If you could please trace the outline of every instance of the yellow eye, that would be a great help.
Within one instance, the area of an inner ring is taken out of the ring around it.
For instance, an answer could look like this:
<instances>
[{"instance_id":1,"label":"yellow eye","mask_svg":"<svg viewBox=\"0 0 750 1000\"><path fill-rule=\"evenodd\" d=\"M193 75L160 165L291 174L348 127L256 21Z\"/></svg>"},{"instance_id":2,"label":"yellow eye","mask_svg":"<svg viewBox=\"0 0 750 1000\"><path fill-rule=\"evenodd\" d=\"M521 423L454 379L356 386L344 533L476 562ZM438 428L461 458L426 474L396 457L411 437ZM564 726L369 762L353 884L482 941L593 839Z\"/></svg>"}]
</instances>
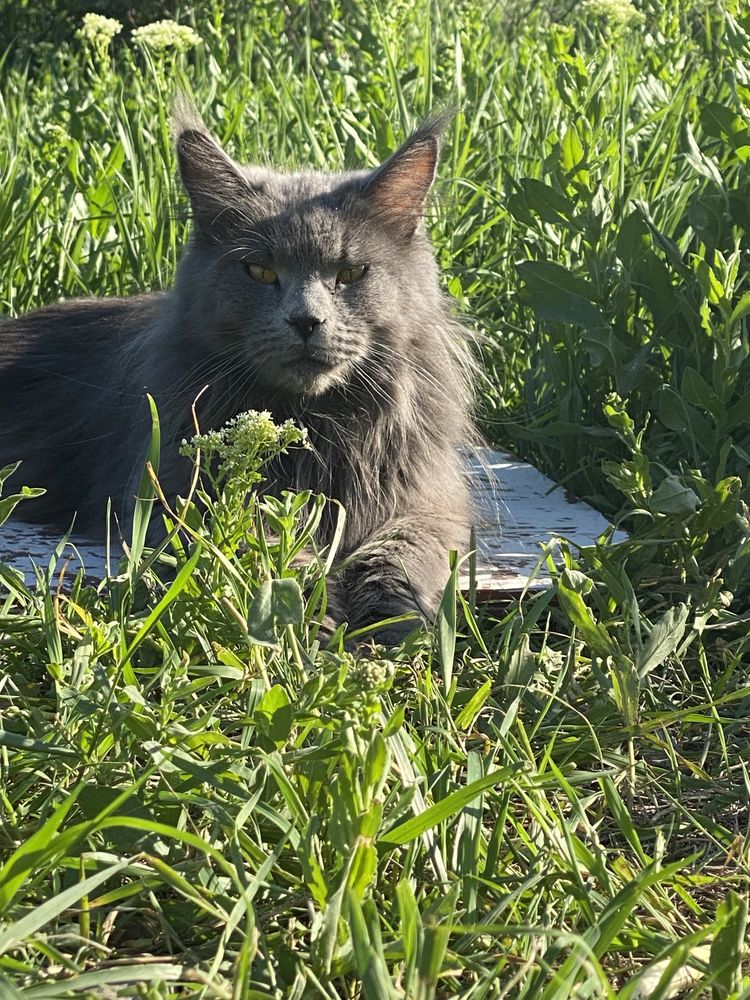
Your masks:
<instances>
[{"instance_id":1,"label":"yellow eye","mask_svg":"<svg viewBox=\"0 0 750 1000\"><path fill-rule=\"evenodd\" d=\"M270 268L252 263L247 263L246 268L248 273L254 281L265 284L275 284L278 280L278 276L276 272Z\"/></svg>"},{"instance_id":2,"label":"yellow eye","mask_svg":"<svg viewBox=\"0 0 750 1000\"><path fill-rule=\"evenodd\" d=\"M337 284L351 284L361 280L367 269L367 265L357 265L344 268L337 274Z\"/></svg>"}]
</instances>

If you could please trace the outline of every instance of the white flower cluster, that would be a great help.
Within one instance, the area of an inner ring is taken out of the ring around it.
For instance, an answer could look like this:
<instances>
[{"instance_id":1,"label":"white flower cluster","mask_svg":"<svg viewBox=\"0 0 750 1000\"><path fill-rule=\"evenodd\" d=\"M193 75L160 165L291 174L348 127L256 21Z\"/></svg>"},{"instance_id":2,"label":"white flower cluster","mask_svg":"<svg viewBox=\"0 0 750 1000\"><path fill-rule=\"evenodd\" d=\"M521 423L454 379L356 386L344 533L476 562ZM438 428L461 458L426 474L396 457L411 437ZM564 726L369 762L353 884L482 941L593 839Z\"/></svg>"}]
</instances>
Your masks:
<instances>
[{"instance_id":1,"label":"white flower cluster","mask_svg":"<svg viewBox=\"0 0 750 1000\"><path fill-rule=\"evenodd\" d=\"M218 461L217 474L223 479L255 472L260 464L293 444L304 444L307 439L307 432L289 420L279 425L275 424L269 411L250 411L237 415L220 429L195 435L190 442L183 440L180 453L194 459L199 448L205 459Z\"/></svg>"},{"instance_id":2,"label":"white flower cluster","mask_svg":"<svg viewBox=\"0 0 750 1000\"><path fill-rule=\"evenodd\" d=\"M201 44L203 39L190 26L179 24L173 20L165 19L136 28L132 33L132 37L136 44L153 52L161 52L171 50L179 52L184 52Z\"/></svg>"},{"instance_id":3,"label":"white flower cluster","mask_svg":"<svg viewBox=\"0 0 750 1000\"><path fill-rule=\"evenodd\" d=\"M98 50L106 49L114 37L122 31L122 25L118 20L94 13L86 13L83 18L81 26L76 33L77 37Z\"/></svg>"},{"instance_id":4,"label":"white flower cluster","mask_svg":"<svg viewBox=\"0 0 750 1000\"><path fill-rule=\"evenodd\" d=\"M634 27L644 22L645 18L644 14L636 8L630 0L584 0L582 7L583 13L609 23L612 27L621 28Z\"/></svg>"}]
</instances>

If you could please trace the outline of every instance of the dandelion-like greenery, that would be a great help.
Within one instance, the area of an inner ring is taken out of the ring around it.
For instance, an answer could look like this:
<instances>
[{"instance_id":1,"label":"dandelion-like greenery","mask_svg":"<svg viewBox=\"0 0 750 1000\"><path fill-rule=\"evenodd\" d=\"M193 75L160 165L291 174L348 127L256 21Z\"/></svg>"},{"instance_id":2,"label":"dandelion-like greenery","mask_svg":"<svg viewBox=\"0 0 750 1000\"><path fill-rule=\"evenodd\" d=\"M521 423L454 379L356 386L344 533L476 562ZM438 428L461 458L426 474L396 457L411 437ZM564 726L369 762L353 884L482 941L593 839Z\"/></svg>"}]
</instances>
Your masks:
<instances>
[{"instance_id":1,"label":"dandelion-like greenery","mask_svg":"<svg viewBox=\"0 0 750 1000\"><path fill-rule=\"evenodd\" d=\"M350 676L354 684L366 692L370 692L373 696L389 688L395 675L395 664L391 661L381 659L365 658L357 660L352 657L351 661Z\"/></svg>"},{"instance_id":2,"label":"dandelion-like greenery","mask_svg":"<svg viewBox=\"0 0 750 1000\"><path fill-rule=\"evenodd\" d=\"M588 15L614 29L620 29L634 27L644 22L645 18L642 12L637 9L629 0L585 0L581 8L584 16Z\"/></svg>"},{"instance_id":3,"label":"dandelion-like greenery","mask_svg":"<svg viewBox=\"0 0 750 1000\"><path fill-rule=\"evenodd\" d=\"M202 40L199 34L189 26L180 24L170 19L165 19L136 28L132 33L132 38L137 45L153 52L164 52L170 50L178 52L184 52L201 44Z\"/></svg>"},{"instance_id":4,"label":"dandelion-like greenery","mask_svg":"<svg viewBox=\"0 0 750 1000\"><path fill-rule=\"evenodd\" d=\"M258 467L292 445L304 445L307 439L307 432L289 420L276 425L268 411L250 411L239 414L220 429L197 434L189 441L182 441L180 452L195 461L199 450L206 463L215 467L217 479L227 482L236 479L255 481L259 479Z\"/></svg>"},{"instance_id":5,"label":"dandelion-like greenery","mask_svg":"<svg viewBox=\"0 0 750 1000\"><path fill-rule=\"evenodd\" d=\"M122 31L122 25L118 20L95 13L86 13L83 18L81 26L76 33L77 37L81 40L101 58L106 56L107 49L114 37Z\"/></svg>"}]
</instances>

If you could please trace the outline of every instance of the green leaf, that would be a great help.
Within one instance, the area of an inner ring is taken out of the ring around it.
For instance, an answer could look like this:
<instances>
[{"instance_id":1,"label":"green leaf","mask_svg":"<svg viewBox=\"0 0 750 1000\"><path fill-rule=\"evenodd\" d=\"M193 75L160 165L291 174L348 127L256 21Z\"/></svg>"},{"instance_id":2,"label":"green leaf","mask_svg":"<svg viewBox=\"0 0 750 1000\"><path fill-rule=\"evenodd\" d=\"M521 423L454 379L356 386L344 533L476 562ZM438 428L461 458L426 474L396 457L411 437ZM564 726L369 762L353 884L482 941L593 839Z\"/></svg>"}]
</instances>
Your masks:
<instances>
[{"instance_id":1,"label":"green leaf","mask_svg":"<svg viewBox=\"0 0 750 1000\"><path fill-rule=\"evenodd\" d=\"M598 309L586 300L565 291L554 291L547 289L532 290L527 286L518 290L517 297L521 303L532 308L538 319L550 322L562 323L586 328L603 326L607 323Z\"/></svg>"},{"instance_id":2,"label":"green leaf","mask_svg":"<svg viewBox=\"0 0 750 1000\"><path fill-rule=\"evenodd\" d=\"M328 893L328 887L322 865L320 861L320 847L318 833L320 825L320 818L314 815L309 822L300 841L298 853L302 869L304 880L310 893L320 909L325 909Z\"/></svg>"},{"instance_id":3,"label":"green leaf","mask_svg":"<svg viewBox=\"0 0 750 1000\"><path fill-rule=\"evenodd\" d=\"M29 836L25 840L8 858L0 870L0 913L5 912L29 877L37 862L39 849L47 846L75 803L83 787L79 783L42 825Z\"/></svg>"},{"instance_id":4,"label":"green leaf","mask_svg":"<svg viewBox=\"0 0 750 1000\"><path fill-rule=\"evenodd\" d=\"M584 150L577 130L574 124L570 123L567 127L561 143L562 155L562 164L565 171L570 174L581 164L584 158Z\"/></svg>"},{"instance_id":5,"label":"green leaf","mask_svg":"<svg viewBox=\"0 0 750 1000\"><path fill-rule=\"evenodd\" d=\"M705 500L692 525L693 531L697 534L705 532L715 532L731 524L741 512L741 504L742 480L735 475L722 480L716 485L712 494Z\"/></svg>"},{"instance_id":6,"label":"green leaf","mask_svg":"<svg viewBox=\"0 0 750 1000\"><path fill-rule=\"evenodd\" d=\"M353 893L350 893L348 901L349 917L349 926L352 942L353 953L357 974L360 979L364 976L371 962L375 961L376 957L370 943L366 924L362 911L360 902Z\"/></svg>"},{"instance_id":7,"label":"green leaf","mask_svg":"<svg viewBox=\"0 0 750 1000\"><path fill-rule=\"evenodd\" d=\"M365 895L372 887L377 870L378 862L378 854L371 842L360 839L354 847L353 860L348 881L348 888L360 903L364 899Z\"/></svg>"},{"instance_id":8,"label":"green leaf","mask_svg":"<svg viewBox=\"0 0 750 1000\"><path fill-rule=\"evenodd\" d=\"M588 283L555 263L543 261L524 261L516 265L525 284L517 294L521 302L533 308L538 317L550 321L568 323L589 329L606 328L607 323L602 313L590 300L593 290Z\"/></svg>"},{"instance_id":9,"label":"green leaf","mask_svg":"<svg viewBox=\"0 0 750 1000\"><path fill-rule=\"evenodd\" d=\"M524 194L526 205L544 221L549 223L570 226L575 214L575 207L570 198L542 181L532 178L523 178L519 182Z\"/></svg>"},{"instance_id":10,"label":"green leaf","mask_svg":"<svg viewBox=\"0 0 750 1000\"><path fill-rule=\"evenodd\" d=\"M712 416L717 424L722 423L726 418L726 408L717 394L702 375L692 367L686 367L683 373L681 384L682 395L687 402L703 408Z\"/></svg>"},{"instance_id":11,"label":"green leaf","mask_svg":"<svg viewBox=\"0 0 750 1000\"><path fill-rule=\"evenodd\" d=\"M611 655L617 647L609 635L605 626L595 621L591 612L584 602L580 594L573 575L574 571L565 569L557 581L557 590L560 603L571 621L575 626L583 639L593 652L604 657Z\"/></svg>"},{"instance_id":12,"label":"green leaf","mask_svg":"<svg viewBox=\"0 0 750 1000\"><path fill-rule=\"evenodd\" d=\"M584 299L591 299L594 295L593 285L587 280L574 274L568 269L552 261L539 261L527 260L518 262L516 266L522 278L533 291L542 290L563 291Z\"/></svg>"},{"instance_id":13,"label":"green leaf","mask_svg":"<svg viewBox=\"0 0 750 1000\"><path fill-rule=\"evenodd\" d=\"M147 398L151 421L151 434L148 452L138 490L133 516L133 523L128 566L128 571L132 579L136 575L145 544L156 495L156 490L148 468L149 464L155 475L158 475L161 449L161 440L160 423L156 403L151 395L147 393Z\"/></svg>"},{"instance_id":14,"label":"green leaf","mask_svg":"<svg viewBox=\"0 0 750 1000\"><path fill-rule=\"evenodd\" d=\"M709 963L712 975L712 1000L727 1000L740 995L743 982L743 962L745 939L748 920L748 901L731 889L717 909L716 924L719 929L715 936L711 946Z\"/></svg>"},{"instance_id":15,"label":"green leaf","mask_svg":"<svg viewBox=\"0 0 750 1000\"><path fill-rule=\"evenodd\" d=\"M727 220L726 202L723 196L714 189L709 190L695 193L690 200L688 212L688 221L702 241L712 245L720 243Z\"/></svg>"},{"instance_id":16,"label":"green leaf","mask_svg":"<svg viewBox=\"0 0 750 1000\"><path fill-rule=\"evenodd\" d=\"M458 731L469 730L473 724L477 716L492 692L492 680L487 680L481 686L470 698L455 718L454 723Z\"/></svg>"},{"instance_id":17,"label":"green leaf","mask_svg":"<svg viewBox=\"0 0 750 1000\"><path fill-rule=\"evenodd\" d=\"M450 552L451 565L450 574L444 590L436 618L436 628L437 646L445 694L449 696L453 674L453 664L455 655L457 626L456 622L457 584L457 557L456 552Z\"/></svg>"},{"instance_id":18,"label":"green leaf","mask_svg":"<svg viewBox=\"0 0 750 1000\"><path fill-rule=\"evenodd\" d=\"M660 868L654 864L636 874L610 901L597 917L596 922L583 933L583 947L573 947L572 952L553 974L544 990L539 994L540 1000L561 1000L572 995L572 988L590 950L597 959L604 955L615 937L626 923L642 895L654 884L667 883L675 873L688 864L687 858ZM558 948L554 944L542 958L543 966L550 967L557 957Z\"/></svg>"},{"instance_id":19,"label":"green leaf","mask_svg":"<svg viewBox=\"0 0 750 1000\"><path fill-rule=\"evenodd\" d=\"M698 445L708 453L712 452L714 447L715 435L711 427L696 408L685 402L679 394L669 386L663 386L658 393L658 415L661 422L671 430L687 435L693 445Z\"/></svg>"},{"instance_id":20,"label":"green leaf","mask_svg":"<svg viewBox=\"0 0 750 1000\"><path fill-rule=\"evenodd\" d=\"M85 896L90 895L95 889L130 865L130 859L124 859L87 878L83 879L37 906L18 920L0 927L0 955L31 937L58 916L75 905Z\"/></svg>"},{"instance_id":21,"label":"green leaf","mask_svg":"<svg viewBox=\"0 0 750 1000\"><path fill-rule=\"evenodd\" d=\"M281 627L288 625L301 625L304 617L304 601L301 589L297 580L292 578L285 578L272 581L272 610L277 625Z\"/></svg>"},{"instance_id":22,"label":"green leaf","mask_svg":"<svg viewBox=\"0 0 750 1000\"><path fill-rule=\"evenodd\" d=\"M643 259L644 252L651 246L650 230L641 212L636 209L631 212L621 224L615 243L615 251L617 256L627 268L631 269Z\"/></svg>"},{"instance_id":23,"label":"green leaf","mask_svg":"<svg viewBox=\"0 0 750 1000\"><path fill-rule=\"evenodd\" d=\"M348 890L348 878L354 855L350 854L335 880L335 888L329 893L325 910L318 934L312 941L311 956L315 967L328 975L330 971L339 943L339 927L343 903ZM349 893L350 903L359 906L353 893Z\"/></svg>"},{"instance_id":24,"label":"green leaf","mask_svg":"<svg viewBox=\"0 0 750 1000\"><path fill-rule=\"evenodd\" d=\"M503 716L498 732L503 736L509 732L514 722L524 694L531 679L538 669L538 661L536 656L531 652L528 634L522 633L519 642L509 657L501 694L503 711Z\"/></svg>"},{"instance_id":25,"label":"green leaf","mask_svg":"<svg viewBox=\"0 0 750 1000\"><path fill-rule=\"evenodd\" d=\"M388 719L383 729L383 737L388 738L396 734L404 724L406 707L403 703L394 710L394 711Z\"/></svg>"},{"instance_id":26,"label":"green leaf","mask_svg":"<svg viewBox=\"0 0 750 1000\"><path fill-rule=\"evenodd\" d=\"M610 675L613 687L613 697L626 726L632 727L636 725L639 717L640 697L640 685L638 673L633 662L629 657L622 655L616 655L611 659Z\"/></svg>"},{"instance_id":27,"label":"green leaf","mask_svg":"<svg viewBox=\"0 0 750 1000\"><path fill-rule=\"evenodd\" d=\"M721 173L713 160L701 151L695 139L689 120L685 118L682 124L682 137L685 159L695 172L708 179L720 189L724 190L724 183Z\"/></svg>"},{"instance_id":28,"label":"green leaf","mask_svg":"<svg viewBox=\"0 0 750 1000\"><path fill-rule=\"evenodd\" d=\"M750 128L745 120L738 114L728 107L718 102L709 102L700 108L700 118L702 129L706 135L724 139L729 147L734 151L738 159L743 162L750 158Z\"/></svg>"},{"instance_id":29,"label":"green leaf","mask_svg":"<svg viewBox=\"0 0 750 1000\"><path fill-rule=\"evenodd\" d=\"M272 594L273 580L265 580L261 584L254 596L248 609L248 636L256 644L267 646L275 646L279 644L274 626L275 622L273 612Z\"/></svg>"},{"instance_id":30,"label":"green leaf","mask_svg":"<svg viewBox=\"0 0 750 1000\"><path fill-rule=\"evenodd\" d=\"M0 499L0 526L4 523L22 501L44 495L46 491L40 488L32 488L24 486L19 492Z\"/></svg>"},{"instance_id":31,"label":"green leaf","mask_svg":"<svg viewBox=\"0 0 750 1000\"><path fill-rule=\"evenodd\" d=\"M443 970L444 961L450 936L450 926L425 921L423 928L423 944L417 967L418 978L421 988L418 995L424 997L435 997L439 978Z\"/></svg>"},{"instance_id":32,"label":"green leaf","mask_svg":"<svg viewBox=\"0 0 750 1000\"><path fill-rule=\"evenodd\" d=\"M19 750L27 751L47 756L47 755L74 758L78 756L78 751L52 743L47 743L42 740L38 740L10 731L0 730L0 746L7 746Z\"/></svg>"},{"instance_id":33,"label":"green leaf","mask_svg":"<svg viewBox=\"0 0 750 1000\"><path fill-rule=\"evenodd\" d=\"M666 476L654 491L649 501L649 506L655 513L686 515L694 514L700 505L700 500L693 490L682 483L678 477L670 474Z\"/></svg>"},{"instance_id":34,"label":"green leaf","mask_svg":"<svg viewBox=\"0 0 750 1000\"><path fill-rule=\"evenodd\" d=\"M675 607L669 609L651 629L648 639L644 645L637 659L638 677L643 677L656 667L662 664L678 647L684 634L689 612L687 605L680 604Z\"/></svg>"},{"instance_id":35,"label":"green leaf","mask_svg":"<svg viewBox=\"0 0 750 1000\"><path fill-rule=\"evenodd\" d=\"M596 326L584 330L582 334L582 344L594 365L606 365L610 371L619 369L627 353L625 346L610 327L604 326Z\"/></svg>"},{"instance_id":36,"label":"green leaf","mask_svg":"<svg viewBox=\"0 0 750 1000\"><path fill-rule=\"evenodd\" d=\"M365 756L363 771L363 784L366 789L372 789L379 785L383 780L389 764L390 752L383 736L380 732L375 731L372 737Z\"/></svg>"},{"instance_id":37,"label":"green leaf","mask_svg":"<svg viewBox=\"0 0 750 1000\"><path fill-rule=\"evenodd\" d=\"M635 443L634 422L627 412L618 398L615 396L613 401L605 401L603 408L603 412L608 422L618 433L630 447Z\"/></svg>"},{"instance_id":38,"label":"green leaf","mask_svg":"<svg viewBox=\"0 0 750 1000\"><path fill-rule=\"evenodd\" d=\"M696 277L703 293L710 304L722 304L726 303L726 291L714 270L705 259L698 259L695 263L694 268Z\"/></svg>"},{"instance_id":39,"label":"green leaf","mask_svg":"<svg viewBox=\"0 0 750 1000\"><path fill-rule=\"evenodd\" d=\"M279 746L286 741L292 729L294 722L294 710L290 699L284 687L279 684L274 684L265 694L257 705L253 716L265 735Z\"/></svg>"},{"instance_id":40,"label":"green leaf","mask_svg":"<svg viewBox=\"0 0 750 1000\"><path fill-rule=\"evenodd\" d=\"M651 493L652 483L650 472L650 463L646 455L640 452L636 452L633 459L619 463L603 462L603 470L612 483L626 494L636 496L640 504Z\"/></svg>"},{"instance_id":41,"label":"green leaf","mask_svg":"<svg viewBox=\"0 0 750 1000\"><path fill-rule=\"evenodd\" d=\"M738 322L750 314L750 292L746 292L734 308L729 321L730 328L735 326Z\"/></svg>"},{"instance_id":42,"label":"green leaf","mask_svg":"<svg viewBox=\"0 0 750 1000\"><path fill-rule=\"evenodd\" d=\"M472 783L451 793L425 810L419 815L411 818L380 837L378 843L382 845L398 846L411 842L425 832L457 814L485 790L506 780L519 771L521 765L514 765L495 770Z\"/></svg>"},{"instance_id":43,"label":"green leaf","mask_svg":"<svg viewBox=\"0 0 750 1000\"><path fill-rule=\"evenodd\" d=\"M21 461L8 464L0 468L0 490L1 490L6 480L21 466Z\"/></svg>"},{"instance_id":44,"label":"green leaf","mask_svg":"<svg viewBox=\"0 0 750 1000\"><path fill-rule=\"evenodd\" d=\"M670 387L664 386L659 394L658 399L658 415L662 423L669 429L683 433L690 433L690 421L687 409L682 399Z\"/></svg>"},{"instance_id":45,"label":"green leaf","mask_svg":"<svg viewBox=\"0 0 750 1000\"><path fill-rule=\"evenodd\" d=\"M348 907L348 927L351 937L356 972L361 981L361 995L364 1000L395 1000L398 995L393 987L386 960L383 954L382 942L373 938L369 921L365 918L369 904L361 905L354 893L350 892L347 897Z\"/></svg>"},{"instance_id":46,"label":"green leaf","mask_svg":"<svg viewBox=\"0 0 750 1000\"><path fill-rule=\"evenodd\" d=\"M182 593L191 577L200 557L202 550L201 542L198 542L191 556L181 568L164 595L143 621L121 662L121 668L128 664L141 644L152 631L157 622L162 618L168 608Z\"/></svg>"},{"instance_id":47,"label":"green leaf","mask_svg":"<svg viewBox=\"0 0 750 1000\"><path fill-rule=\"evenodd\" d=\"M178 982L184 979L190 967L182 964L166 962L146 963L142 961L136 961L129 965L113 968L106 968L71 976L67 974L61 980L27 988L22 996L27 1000L58 1000L61 996L73 993L91 996L102 996L131 995L113 991L110 987L131 984L137 988L152 983L157 990L163 983ZM254 992L243 994L243 1000L257 1000L258 994Z\"/></svg>"},{"instance_id":48,"label":"green leaf","mask_svg":"<svg viewBox=\"0 0 750 1000\"><path fill-rule=\"evenodd\" d=\"M396 897L398 905L402 943L408 970L416 969L422 928L422 922L413 888L407 879L401 879L396 886Z\"/></svg>"},{"instance_id":49,"label":"green leaf","mask_svg":"<svg viewBox=\"0 0 750 1000\"><path fill-rule=\"evenodd\" d=\"M644 851L629 809L621 798L618 788L610 775L605 775L601 782L609 810L623 836L643 865L647 866L652 860Z\"/></svg>"},{"instance_id":50,"label":"green leaf","mask_svg":"<svg viewBox=\"0 0 750 1000\"><path fill-rule=\"evenodd\" d=\"M109 811L122 796L123 789L91 782L83 786L79 799L80 808L85 818L91 820L95 819L105 811ZM159 846L153 834L132 829L114 827L110 832L109 838L120 854L131 854L144 849L152 853L160 853ZM154 814L144 806L138 795L134 793L123 802L117 802L117 814L152 821L156 820Z\"/></svg>"},{"instance_id":51,"label":"green leaf","mask_svg":"<svg viewBox=\"0 0 750 1000\"><path fill-rule=\"evenodd\" d=\"M264 580L254 595L248 610L248 637L257 644L267 646L276 646L278 642L278 630L287 625L298 625L302 623L304 615L304 600L299 584L294 578Z\"/></svg>"}]
</instances>

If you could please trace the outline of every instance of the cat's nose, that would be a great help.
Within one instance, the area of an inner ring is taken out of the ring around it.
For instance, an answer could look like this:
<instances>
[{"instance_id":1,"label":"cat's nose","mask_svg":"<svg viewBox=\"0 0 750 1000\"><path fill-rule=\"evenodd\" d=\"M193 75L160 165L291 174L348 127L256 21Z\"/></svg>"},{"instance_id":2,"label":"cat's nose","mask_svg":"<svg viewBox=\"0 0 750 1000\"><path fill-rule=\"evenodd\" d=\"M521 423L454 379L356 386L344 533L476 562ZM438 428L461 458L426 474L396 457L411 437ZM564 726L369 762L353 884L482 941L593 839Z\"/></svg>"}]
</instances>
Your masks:
<instances>
[{"instance_id":1,"label":"cat's nose","mask_svg":"<svg viewBox=\"0 0 750 1000\"><path fill-rule=\"evenodd\" d=\"M297 331L303 340L307 341L318 328L323 324L323 320L313 315L296 315L289 317L288 321Z\"/></svg>"}]
</instances>

